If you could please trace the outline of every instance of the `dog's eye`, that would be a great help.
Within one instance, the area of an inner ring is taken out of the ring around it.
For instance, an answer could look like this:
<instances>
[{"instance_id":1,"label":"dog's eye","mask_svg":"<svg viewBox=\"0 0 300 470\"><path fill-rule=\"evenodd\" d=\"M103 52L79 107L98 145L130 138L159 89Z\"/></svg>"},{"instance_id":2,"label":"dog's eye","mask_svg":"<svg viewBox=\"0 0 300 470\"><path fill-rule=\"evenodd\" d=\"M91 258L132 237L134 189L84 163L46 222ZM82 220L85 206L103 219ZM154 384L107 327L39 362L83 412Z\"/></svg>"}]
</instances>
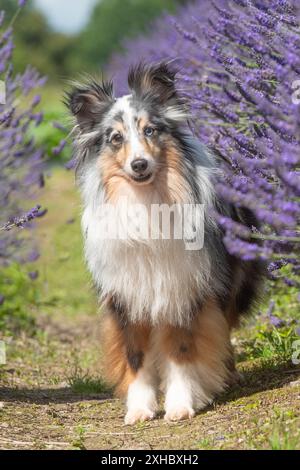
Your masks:
<instances>
[{"instance_id":1,"label":"dog's eye","mask_svg":"<svg viewBox=\"0 0 300 470\"><path fill-rule=\"evenodd\" d=\"M144 133L146 137L150 137L153 136L153 135L155 131L156 130L152 127L149 126L144 129Z\"/></svg>"},{"instance_id":2,"label":"dog's eye","mask_svg":"<svg viewBox=\"0 0 300 470\"><path fill-rule=\"evenodd\" d=\"M123 143L123 138L122 134L118 133L114 135L113 135L111 139L111 143L114 145L119 145Z\"/></svg>"}]
</instances>

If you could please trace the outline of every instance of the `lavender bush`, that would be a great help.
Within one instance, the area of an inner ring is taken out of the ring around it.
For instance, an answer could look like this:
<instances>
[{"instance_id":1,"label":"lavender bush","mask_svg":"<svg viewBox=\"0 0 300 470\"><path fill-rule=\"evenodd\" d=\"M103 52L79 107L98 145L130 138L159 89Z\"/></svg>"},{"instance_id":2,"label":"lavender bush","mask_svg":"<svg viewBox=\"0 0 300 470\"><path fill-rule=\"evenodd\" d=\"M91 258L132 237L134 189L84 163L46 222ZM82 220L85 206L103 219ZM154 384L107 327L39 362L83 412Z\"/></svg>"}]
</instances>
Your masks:
<instances>
[{"instance_id":1,"label":"lavender bush","mask_svg":"<svg viewBox=\"0 0 300 470\"><path fill-rule=\"evenodd\" d=\"M125 75L128 65L140 59L149 60L173 59L179 68L178 87L191 103L192 119L191 125L194 132L219 158L224 169L224 177L217 182L217 190L227 201L252 209L261 225L260 230L249 230L226 218L216 215L225 232L225 243L231 253L245 259L262 258L270 261L268 270L274 274L284 265L290 265L295 274L299 274L300 266L299 256L300 236L299 230L300 206L300 105L293 101L295 83L300 77L300 27L296 5L287 0L219 0L208 2L200 0L179 11L176 17L165 16L153 25L153 36L136 39L125 44L127 54L114 56L107 70L117 76L117 91L124 92ZM293 280L286 279L287 283L295 284Z\"/></svg>"},{"instance_id":2,"label":"lavender bush","mask_svg":"<svg viewBox=\"0 0 300 470\"><path fill-rule=\"evenodd\" d=\"M44 156L43 149L36 146L31 130L42 122L43 114L35 110L40 101L40 96L35 93L35 89L43 85L45 81L36 71L29 67L21 74L13 74L12 57L14 47L13 40L13 22L16 16L6 30L2 31L5 16L4 12L0 12L0 76L2 92L0 98L0 208L0 267L5 266L15 260L22 261L32 261L37 258L37 253L29 242L28 238L20 237L18 232L10 229L14 227L28 227L34 218L43 214L39 207L25 211L29 204L23 201L31 200L35 195L37 188L43 186L44 181L43 176ZM19 0L19 12L27 2Z\"/></svg>"}]
</instances>

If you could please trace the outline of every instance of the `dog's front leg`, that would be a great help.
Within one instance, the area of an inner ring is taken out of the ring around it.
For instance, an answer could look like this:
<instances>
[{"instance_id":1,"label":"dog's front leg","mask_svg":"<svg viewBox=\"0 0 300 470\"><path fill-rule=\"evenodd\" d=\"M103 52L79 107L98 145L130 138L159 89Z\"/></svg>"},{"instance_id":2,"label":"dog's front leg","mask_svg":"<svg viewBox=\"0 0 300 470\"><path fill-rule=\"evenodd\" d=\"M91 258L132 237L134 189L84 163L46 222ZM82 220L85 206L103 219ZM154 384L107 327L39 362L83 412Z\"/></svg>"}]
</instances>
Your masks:
<instances>
[{"instance_id":1,"label":"dog's front leg","mask_svg":"<svg viewBox=\"0 0 300 470\"><path fill-rule=\"evenodd\" d=\"M126 397L127 412L125 418L125 424L133 424L139 421L146 421L154 418L157 410L157 400L156 395L157 381L157 377L151 343L151 328L148 326L126 322L123 324L115 313L111 312L104 317L103 334L103 342L106 366L105 370L107 378L111 383L115 385L117 394L122 397Z\"/></svg>"},{"instance_id":2,"label":"dog's front leg","mask_svg":"<svg viewBox=\"0 0 300 470\"><path fill-rule=\"evenodd\" d=\"M125 424L133 424L139 421L145 421L153 419L155 416L157 411L156 382L156 378L154 370L154 364L150 353L146 353L144 359L143 364L136 373L135 377L129 385L127 393L127 412L125 418Z\"/></svg>"},{"instance_id":3,"label":"dog's front leg","mask_svg":"<svg viewBox=\"0 0 300 470\"><path fill-rule=\"evenodd\" d=\"M230 343L229 328L225 317L215 304L209 303L198 315L188 328L169 326L164 327L160 334L160 348L162 352L160 367L163 386L166 394L165 399L165 419L172 421L192 418L197 410L202 409L210 403L216 395L225 389L230 373L229 365L232 361L232 349Z\"/></svg>"}]
</instances>

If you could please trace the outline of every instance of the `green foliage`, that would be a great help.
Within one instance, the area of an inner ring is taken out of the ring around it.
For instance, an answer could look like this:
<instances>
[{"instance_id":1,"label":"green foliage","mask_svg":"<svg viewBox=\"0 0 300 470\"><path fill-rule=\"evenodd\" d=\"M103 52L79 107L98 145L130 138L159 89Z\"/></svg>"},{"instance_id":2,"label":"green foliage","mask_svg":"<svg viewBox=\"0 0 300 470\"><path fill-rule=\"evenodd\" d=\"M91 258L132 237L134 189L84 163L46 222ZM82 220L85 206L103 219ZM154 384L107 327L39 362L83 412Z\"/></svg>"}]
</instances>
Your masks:
<instances>
[{"instance_id":1,"label":"green foliage","mask_svg":"<svg viewBox=\"0 0 300 470\"><path fill-rule=\"evenodd\" d=\"M54 150L60 143L62 139L66 139L68 134L72 127L70 123L68 111L63 103L63 93L64 83L62 82L59 86L56 84L46 83L46 84L41 91L41 102L36 110L42 112L43 116L43 121L37 126L33 123L30 128L29 131L34 138L38 147L42 147L45 151L45 154L50 161L56 163L60 162L65 163L71 159L71 145L66 146L58 155L54 155ZM29 105L34 94L29 94L24 103Z\"/></svg>"},{"instance_id":2,"label":"green foliage","mask_svg":"<svg viewBox=\"0 0 300 470\"><path fill-rule=\"evenodd\" d=\"M72 68L72 55L76 42L76 38L60 33L53 32L47 22L47 20L43 14L34 8L33 2L30 1L16 19L14 31L14 37L15 47L13 61L16 72L24 71L28 65L35 67L41 74L49 76L50 80L57 81L63 77L69 76L75 71ZM4 27L8 26L18 9L17 0L1 0L0 9L6 12Z\"/></svg>"},{"instance_id":3,"label":"green foliage","mask_svg":"<svg viewBox=\"0 0 300 470\"><path fill-rule=\"evenodd\" d=\"M72 77L82 71L94 72L103 66L113 52L120 47L124 38L132 37L142 31L146 31L151 21L165 10L172 11L185 0L102 0L97 3L93 12L89 23L83 32L78 35L71 36L53 31L49 25L43 13L35 9L33 1L29 1L17 19L14 30L14 39L16 47L14 53L14 65L17 72L24 70L29 64L36 68L42 74L48 76L51 82L55 82ZM6 13L5 27L7 26L15 14L18 8L18 0L1 0L0 10L4 9Z\"/></svg>"},{"instance_id":4,"label":"green foliage","mask_svg":"<svg viewBox=\"0 0 300 470\"><path fill-rule=\"evenodd\" d=\"M101 377L92 377L87 373L85 373L79 368L74 371L73 375L68 378L68 383L71 388L73 392L84 395L87 394L97 394L110 393L111 389Z\"/></svg>"},{"instance_id":5,"label":"green foliage","mask_svg":"<svg viewBox=\"0 0 300 470\"><path fill-rule=\"evenodd\" d=\"M259 311L251 318L247 319L247 328L241 336L238 331L237 334L240 339L239 347L237 353L238 361L260 359L270 365L285 362L291 362L294 351L295 342L300 340L299 332L300 328L299 319L299 292L297 287L287 287L284 283L269 281L266 284L266 292L264 296L264 302L261 306L261 311ZM288 277L292 277L288 270L284 273ZM273 306L270 313L270 302Z\"/></svg>"},{"instance_id":6,"label":"green foliage","mask_svg":"<svg viewBox=\"0 0 300 470\"><path fill-rule=\"evenodd\" d=\"M274 431L269 440L271 450L294 450L297 448L298 444L298 438L293 437L291 438L287 432L277 430L275 431Z\"/></svg>"},{"instance_id":7,"label":"green foliage","mask_svg":"<svg viewBox=\"0 0 300 470\"><path fill-rule=\"evenodd\" d=\"M199 450L208 450L212 448L213 448L213 442L208 438L206 437L199 441L199 442L197 446Z\"/></svg>"},{"instance_id":8,"label":"green foliage","mask_svg":"<svg viewBox=\"0 0 300 470\"><path fill-rule=\"evenodd\" d=\"M99 66L105 64L110 56L116 49L120 49L123 39L133 37L142 31L147 31L152 20L164 11L174 11L180 2L179 0L103 0L96 5L89 23L81 35L80 40L79 53L91 69L97 70Z\"/></svg>"},{"instance_id":9,"label":"green foliage","mask_svg":"<svg viewBox=\"0 0 300 470\"><path fill-rule=\"evenodd\" d=\"M43 122L38 126L40 127L34 129L34 136L38 146L40 146L44 148L47 156L53 161L67 162L70 158L70 148L66 147L57 155L53 155L53 149L57 147L62 139L66 137L66 132L54 126L53 122L59 122L61 117L61 113L55 110L49 109L44 114L44 118Z\"/></svg>"},{"instance_id":10,"label":"green foliage","mask_svg":"<svg viewBox=\"0 0 300 470\"><path fill-rule=\"evenodd\" d=\"M291 360L293 353L293 343L300 339L300 338L295 331L295 326L278 328L270 326L264 325L259 327L254 341L249 343L248 349L249 359L261 358L267 360L276 358L283 361Z\"/></svg>"},{"instance_id":11,"label":"green foliage","mask_svg":"<svg viewBox=\"0 0 300 470\"><path fill-rule=\"evenodd\" d=\"M76 435L72 443L72 447L76 450L86 450L85 444L84 440L85 442L86 429L82 426L78 426L76 429Z\"/></svg>"},{"instance_id":12,"label":"green foliage","mask_svg":"<svg viewBox=\"0 0 300 470\"><path fill-rule=\"evenodd\" d=\"M21 330L26 330L32 333L35 329L35 324L31 306L37 302L37 290L34 282L29 278L25 269L16 264L14 264L5 268L1 268L0 273L0 293L2 297L0 308L0 330L4 333Z\"/></svg>"},{"instance_id":13,"label":"green foliage","mask_svg":"<svg viewBox=\"0 0 300 470\"><path fill-rule=\"evenodd\" d=\"M12 17L13 17L16 12L18 8L18 0L1 0L0 6L0 10L4 10L6 13L6 19L5 23L7 24ZM30 7L32 3L31 0L29 0L29 1Z\"/></svg>"},{"instance_id":14,"label":"green foliage","mask_svg":"<svg viewBox=\"0 0 300 470\"><path fill-rule=\"evenodd\" d=\"M284 282L274 281L270 281L268 284L271 299L275 301L274 315L284 320L300 320L299 299L299 285L297 284L293 287L287 287ZM281 271L282 278L285 277L299 283L299 277L297 278L294 274L293 276L289 267L283 267ZM287 305L289 306L287 309Z\"/></svg>"},{"instance_id":15,"label":"green foliage","mask_svg":"<svg viewBox=\"0 0 300 470\"><path fill-rule=\"evenodd\" d=\"M300 435L299 428L296 434L291 435L289 425L294 423L294 420L298 418L294 410L286 411L282 411L278 410L276 413L276 407L274 412L277 414L276 420L274 420L272 433L269 438L269 443L271 450L295 450L299 448L299 439Z\"/></svg>"},{"instance_id":16,"label":"green foliage","mask_svg":"<svg viewBox=\"0 0 300 470\"><path fill-rule=\"evenodd\" d=\"M39 199L40 204L48 210L47 216L40 220L37 228L41 243L41 256L36 263L36 268L41 272L37 282L40 289L44 313L52 313L54 308L65 313L63 315L78 315L78 312L83 310L86 314L94 314L99 310L91 291L90 277L85 268L83 256L83 249L79 215L80 207L79 195L75 189L73 172L69 172L62 168L53 168L51 176L46 182L46 186Z\"/></svg>"}]
</instances>

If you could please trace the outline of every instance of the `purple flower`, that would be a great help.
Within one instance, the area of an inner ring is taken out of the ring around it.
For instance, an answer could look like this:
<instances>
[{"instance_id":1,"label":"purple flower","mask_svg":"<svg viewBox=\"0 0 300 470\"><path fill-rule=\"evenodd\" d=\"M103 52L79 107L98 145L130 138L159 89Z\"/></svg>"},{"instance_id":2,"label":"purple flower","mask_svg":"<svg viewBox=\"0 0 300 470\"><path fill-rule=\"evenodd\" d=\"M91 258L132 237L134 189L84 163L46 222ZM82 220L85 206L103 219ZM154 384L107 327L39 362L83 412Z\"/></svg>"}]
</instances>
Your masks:
<instances>
[{"instance_id":1,"label":"purple flower","mask_svg":"<svg viewBox=\"0 0 300 470\"><path fill-rule=\"evenodd\" d=\"M32 249L30 253L28 255L26 261L30 263L33 262L34 262L38 259L40 255L38 251L36 249Z\"/></svg>"},{"instance_id":2,"label":"purple flower","mask_svg":"<svg viewBox=\"0 0 300 470\"><path fill-rule=\"evenodd\" d=\"M230 253L245 260L260 258L270 261L269 272L276 271L289 264L295 275L300 248L300 232L299 228L300 212L300 107L292 102L292 83L300 78L300 39L296 32L300 27L298 2L294 0L269 0L268 5L260 0L239 0L211 2L203 0L196 1L180 9L175 17L164 16L153 25L154 35L140 37L124 43L125 53L114 55L107 71L116 77L116 88L119 93L126 93L126 72L130 64L142 59L157 61L164 59L173 59L179 70L178 87L183 96L189 100L193 119L191 126L197 136L223 161L222 168L226 177L219 180L216 189L222 198L240 207L251 209L257 219L260 230L252 231L225 217L216 216L225 233L224 241ZM291 286L295 281L285 281Z\"/></svg>"},{"instance_id":3,"label":"purple flower","mask_svg":"<svg viewBox=\"0 0 300 470\"><path fill-rule=\"evenodd\" d=\"M56 121L52 121L54 122L52 123L53 127L64 132L68 131L67 130L65 126L60 123Z\"/></svg>"},{"instance_id":4,"label":"purple flower","mask_svg":"<svg viewBox=\"0 0 300 470\"><path fill-rule=\"evenodd\" d=\"M0 306L3 305L4 301L5 301L5 297L1 294L0 295Z\"/></svg>"},{"instance_id":5,"label":"purple flower","mask_svg":"<svg viewBox=\"0 0 300 470\"><path fill-rule=\"evenodd\" d=\"M276 316L274 315L269 315L269 320L272 326L276 327L274 328L279 328L283 326L284 325L284 321Z\"/></svg>"},{"instance_id":6,"label":"purple flower","mask_svg":"<svg viewBox=\"0 0 300 470\"><path fill-rule=\"evenodd\" d=\"M0 267L14 261L24 261L32 247L33 243L30 237L20 237L18 230L11 230L16 227L21 228L33 228L32 220L44 214L38 205L26 212L28 201L36 198L38 188L43 185L44 151L36 143L30 131L32 125L39 126L43 117L42 112L32 112L40 101L40 96L35 93L31 103L24 99L29 94L42 85L46 81L34 69L28 66L23 73L13 74L12 57L14 49L12 38L12 27L1 33L0 44L0 73L5 81L6 95L5 104L0 104L0 233ZM18 6L22 8L26 5L26 0L18 0ZM0 25L3 19L1 14Z\"/></svg>"},{"instance_id":7,"label":"purple flower","mask_svg":"<svg viewBox=\"0 0 300 470\"><path fill-rule=\"evenodd\" d=\"M59 144L58 146L54 147L52 151L53 151L53 154L57 156L58 155L62 152L65 147L67 143L68 142L64 139L62 139Z\"/></svg>"},{"instance_id":8,"label":"purple flower","mask_svg":"<svg viewBox=\"0 0 300 470\"><path fill-rule=\"evenodd\" d=\"M28 272L28 277L32 280L36 280L38 277L39 273L37 270L35 271Z\"/></svg>"},{"instance_id":9,"label":"purple flower","mask_svg":"<svg viewBox=\"0 0 300 470\"><path fill-rule=\"evenodd\" d=\"M74 158L70 159L65 165L65 167L67 170L71 170L75 168L76 162Z\"/></svg>"},{"instance_id":10,"label":"purple flower","mask_svg":"<svg viewBox=\"0 0 300 470\"><path fill-rule=\"evenodd\" d=\"M269 304L268 310L267 313L268 316L271 316L274 310L275 306L275 301L273 300L271 300Z\"/></svg>"},{"instance_id":11,"label":"purple flower","mask_svg":"<svg viewBox=\"0 0 300 470\"><path fill-rule=\"evenodd\" d=\"M43 215L40 211L40 206L38 205L28 211L21 216L17 217L15 217L7 222L1 227L0 226L0 231L10 231L13 227L24 228L26 224L34 219Z\"/></svg>"},{"instance_id":12,"label":"purple flower","mask_svg":"<svg viewBox=\"0 0 300 470\"><path fill-rule=\"evenodd\" d=\"M298 285L297 282L292 279L285 277L284 279L284 283L289 287L294 287Z\"/></svg>"}]
</instances>

